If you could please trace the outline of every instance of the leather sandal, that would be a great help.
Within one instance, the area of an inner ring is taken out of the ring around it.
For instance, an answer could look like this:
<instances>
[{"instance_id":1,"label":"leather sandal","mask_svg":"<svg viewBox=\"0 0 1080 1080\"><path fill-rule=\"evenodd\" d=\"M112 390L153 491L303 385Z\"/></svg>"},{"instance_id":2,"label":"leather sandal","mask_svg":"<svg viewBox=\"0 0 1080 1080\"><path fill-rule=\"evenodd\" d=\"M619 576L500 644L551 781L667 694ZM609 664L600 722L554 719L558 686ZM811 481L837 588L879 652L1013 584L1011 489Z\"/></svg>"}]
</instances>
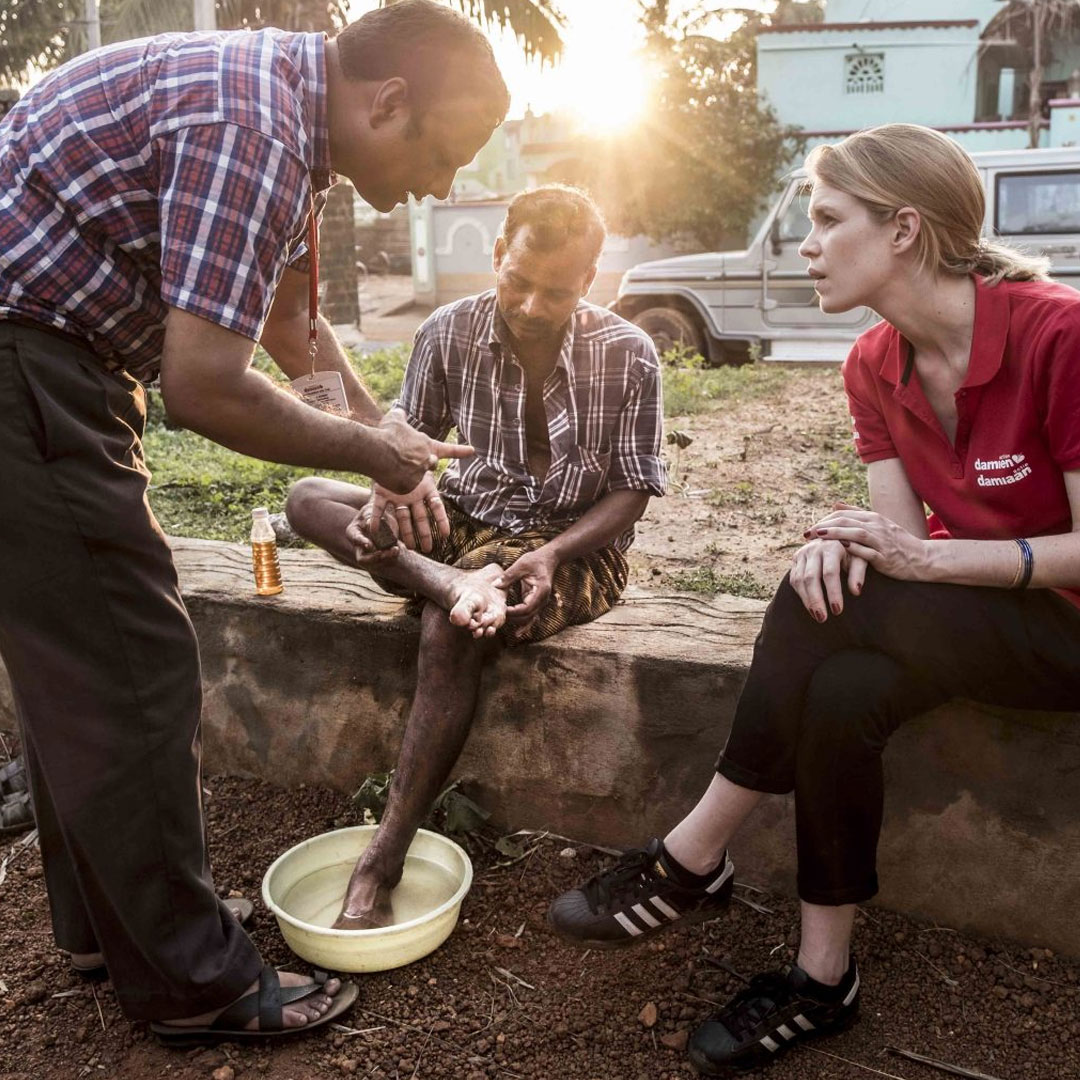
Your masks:
<instances>
[{"instance_id":1,"label":"leather sandal","mask_svg":"<svg viewBox=\"0 0 1080 1080\"><path fill-rule=\"evenodd\" d=\"M253 902L246 898L241 897L227 899L222 901L241 925L246 925L252 917L254 910ZM71 970L89 981L98 982L108 979L108 971L105 964L89 965L82 965L75 963L73 959L70 963Z\"/></svg>"},{"instance_id":2,"label":"leather sandal","mask_svg":"<svg viewBox=\"0 0 1080 1080\"><path fill-rule=\"evenodd\" d=\"M187 1027L156 1022L150 1023L150 1029L164 1046L189 1046L193 1043L204 1044L210 1041L234 1041L273 1038L299 1034L337 1019L352 1006L358 996L359 988L354 982L343 982L326 1014L299 1027L285 1028L283 1022L283 1007L319 992L329 977L326 972L314 971L312 981L293 987L281 987L277 970L265 964L260 973L258 989L243 996L228 1007L210 1025ZM257 1016L260 1026L253 1030L244 1026Z\"/></svg>"}]
</instances>

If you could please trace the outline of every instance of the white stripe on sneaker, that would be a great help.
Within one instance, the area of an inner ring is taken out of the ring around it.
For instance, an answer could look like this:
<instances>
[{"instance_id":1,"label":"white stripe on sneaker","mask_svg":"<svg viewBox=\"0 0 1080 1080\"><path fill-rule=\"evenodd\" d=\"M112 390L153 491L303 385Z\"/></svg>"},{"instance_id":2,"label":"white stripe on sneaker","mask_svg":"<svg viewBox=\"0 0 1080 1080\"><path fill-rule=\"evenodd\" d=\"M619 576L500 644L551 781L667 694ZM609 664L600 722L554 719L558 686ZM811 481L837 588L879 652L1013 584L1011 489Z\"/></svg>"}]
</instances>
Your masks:
<instances>
[{"instance_id":1,"label":"white stripe on sneaker","mask_svg":"<svg viewBox=\"0 0 1080 1080\"><path fill-rule=\"evenodd\" d=\"M675 921L681 917L680 913L667 903L661 897L650 897L649 902L653 908L657 910L671 921Z\"/></svg>"},{"instance_id":2,"label":"white stripe on sneaker","mask_svg":"<svg viewBox=\"0 0 1080 1080\"><path fill-rule=\"evenodd\" d=\"M632 936L637 936L641 935L643 931L627 917L624 913L619 912L614 915L617 922Z\"/></svg>"},{"instance_id":3,"label":"white stripe on sneaker","mask_svg":"<svg viewBox=\"0 0 1080 1080\"><path fill-rule=\"evenodd\" d=\"M794 1022L804 1031L808 1032L814 1030L815 1025L800 1013L793 1018Z\"/></svg>"},{"instance_id":4,"label":"white stripe on sneaker","mask_svg":"<svg viewBox=\"0 0 1080 1080\"><path fill-rule=\"evenodd\" d=\"M852 988L845 997L843 1001L843 1006L849 1006L854 999L859 989L860 983L860 979L857 967L856 969L854 982Z\"/></svg>"},{"instance_id":5,"label":"white stripe on sneaker","mask_svg":"<svg viewBox=\"0 0 1080 1080\"><path fill-rule=\"evenodd\" d=\"M796 1038L796 1032L792 1031L786 1024L778 1027L777 1031L784 1039L789 1041Z\"/></svg>"},{"instance_id":6,"label":"white stripe on sneaker","mask_svg":"<svg viewBox=\"0 0 1080 1080\"><path fill-rule=\"evenodd\" d=\"M780 1045L769 1036L764 1036L759 1042L771 1052L776 1052Z\"/></svg>"},{"instance_id":7,"label":"white stripe on sneaker","mask_svg":"<svg viewBox=\"0 0 1080 1080\"><path fill-rule=\"evenodd\" d=\"M723 885L734 873L734 866L731 858L725 855L725 863L723 871L714 881L707 886L706 892L712 894L719 890Z\"/></svg>"},{"instance_id":8,"label":"white stripe on sneaker","mask_svg":"<svg viewBox=\"0 0 1080 1080\"><path fill-rule=\"evenodd\" d=\"M646 910L642 904L638 903L633 906L631 910L650 928L657 928L662 924L651 913Z\"/></svg>"}]
</instances>

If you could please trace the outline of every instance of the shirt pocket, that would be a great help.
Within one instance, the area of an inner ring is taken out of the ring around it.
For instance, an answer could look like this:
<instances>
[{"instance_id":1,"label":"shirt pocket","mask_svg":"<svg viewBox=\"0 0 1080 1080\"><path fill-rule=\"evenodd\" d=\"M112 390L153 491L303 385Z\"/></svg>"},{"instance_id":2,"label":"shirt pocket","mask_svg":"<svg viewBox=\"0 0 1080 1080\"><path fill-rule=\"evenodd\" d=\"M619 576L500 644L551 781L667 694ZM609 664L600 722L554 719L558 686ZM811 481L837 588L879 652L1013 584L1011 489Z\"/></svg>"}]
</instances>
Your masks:
<instances>
[{"instance_id":1,"label":"shirt pocket","mask_svg":"<svg viewBox=\"0 0 1080 1080\"><path fill-rule=\"evenodd\" d=\"M576 508L583 512L596 502L605 494L612 453L593 450L578 446L571 449L561 464L554 507L557 512L565 512Z\"/></svg>"}]
</instances>

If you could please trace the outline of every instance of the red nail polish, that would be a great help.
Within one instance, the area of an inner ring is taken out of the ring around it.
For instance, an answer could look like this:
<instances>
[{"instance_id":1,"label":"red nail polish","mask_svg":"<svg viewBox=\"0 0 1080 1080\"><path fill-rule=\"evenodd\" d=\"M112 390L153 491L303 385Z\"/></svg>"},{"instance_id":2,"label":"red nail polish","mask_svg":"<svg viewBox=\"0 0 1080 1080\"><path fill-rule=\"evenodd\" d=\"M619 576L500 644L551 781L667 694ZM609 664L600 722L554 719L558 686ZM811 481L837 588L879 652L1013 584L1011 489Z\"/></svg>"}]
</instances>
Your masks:
<instances>
[{"instance_id":1,"label":"red nail polish","mask_svg":"<svg viewBox=\"0 0 1080 1080\"><path fill-rule=\"evenodd\" d=\"M827 529L818 529L816 531L818 536L825 536L829 533Z\"/></svg>"},{"instance_id":2,"label":"red nail polish","mask_svg":"<svg viewBox=\"0 0 1080 1080\"><path fill-rule=\"evenodd\" d=\"M839 542L846 548L850 547L851 542L848 540L841 539Z\"/></svg>"},{"instance_id":3,"label":"red nail polish","mask_svg":"<svg viewBox=\"0 0 1080 1080\"><path fill-rule=\"evenodd\" d=\"M841 612L841 606L837 603L833 603L830 605L832 611L834 615L839 615Z\"/></svg>"}]
</instances>

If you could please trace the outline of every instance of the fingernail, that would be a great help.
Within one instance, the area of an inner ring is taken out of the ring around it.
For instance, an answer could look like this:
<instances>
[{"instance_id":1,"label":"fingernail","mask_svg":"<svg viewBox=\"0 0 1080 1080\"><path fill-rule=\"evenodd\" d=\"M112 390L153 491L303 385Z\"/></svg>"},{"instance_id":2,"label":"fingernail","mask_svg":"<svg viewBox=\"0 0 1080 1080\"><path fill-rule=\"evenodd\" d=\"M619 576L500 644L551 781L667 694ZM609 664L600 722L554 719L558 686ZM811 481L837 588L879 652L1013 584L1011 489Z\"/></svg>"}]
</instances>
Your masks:
<instances>
[{"instance_id":1,"label":"fingernail","mask_svg":"<svg viewBox=\"0 0 1080 1080\"><path fill-rule=\"evenodd\" d=\"M850 547L851 542L848 540L842 539L839 542L844 546L846 547L844 548Z\"/></svg>"},{"instance_id":2,"label":"fingernail","mask_svg":"<svg viewBox=\"0 0 1080 1080\"><path fill-rule=\"evenodd\" d=\"M862 588L862 584L857 584L852 587L852 591L857 595L861 594Z\"/></svg>"},{"instance_id":3,"label":"fingernail","mask_svg":"<svg viewBox=\"0 0 1080 1080\"><path fill-rule=\"evenodd\" d=\"M839 615L841 612L841 608L839 603L834 602L830 605L832 611L834 615Z\"/></svg>"},{"instance_id":4,"label":"fingernail","mask_svg":"<svg viewBox=\"0 0 1080 1080\"><path fill-rule=\"evenodd\" d=\"M809 539L811 536L811 532L808 530L802 534L804 538Z\"/></svg>"},{"instance_id":5,"label":"fingernail","mask_svg":"<svg viewBox=\"0 0 1080 1080\"><path fill-rule=\"evenodd\" d=\"M820 610L815 610L814 615L815 619L820 623L822 623L826 621L827 616L825 612Z\"/></svg>"},{"instance_id":6,"label":"fingernail","mask_svg":"<svg viewBox=\"0 0 1080 1080\"><path fill-rule=\"evenodd\" d=\"M828 534L828 529L817 529L816 532L818 536L824 536Z\"/></svg>"}]
</instances>

